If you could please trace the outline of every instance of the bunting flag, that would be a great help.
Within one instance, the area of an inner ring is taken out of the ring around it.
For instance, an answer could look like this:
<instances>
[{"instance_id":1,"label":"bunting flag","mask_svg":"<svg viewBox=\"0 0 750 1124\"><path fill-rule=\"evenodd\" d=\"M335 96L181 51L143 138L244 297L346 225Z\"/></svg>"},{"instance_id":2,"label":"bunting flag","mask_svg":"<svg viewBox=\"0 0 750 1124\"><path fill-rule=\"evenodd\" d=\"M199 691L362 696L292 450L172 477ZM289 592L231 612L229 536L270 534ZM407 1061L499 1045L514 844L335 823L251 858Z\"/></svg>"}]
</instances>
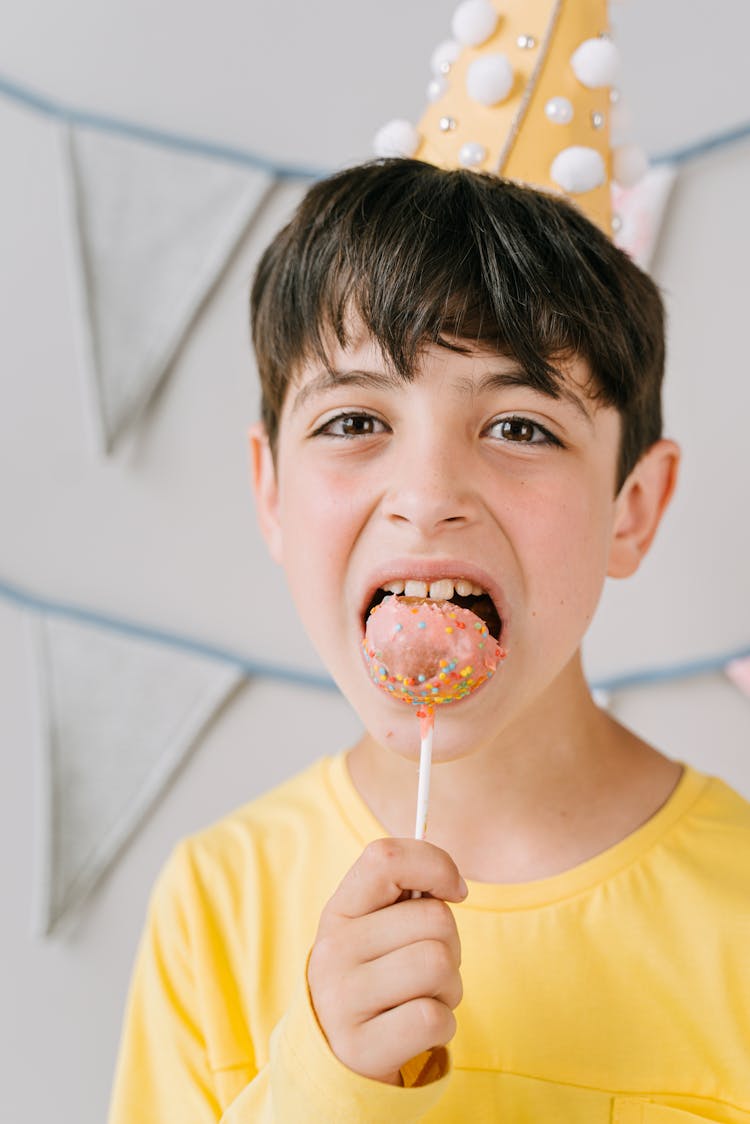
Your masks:
<instances>
[{"instance_id":1,"label":"bunting flag","mask_svg":"<svg viewBox=\"0 0 750 1124\"><path fill-rule=\"evenodd\" d=\"M38 614L32 621L40 716L40 751L34 921L35 933L46 936L88 896L187 757L202 732L244 679L242 671L234 666L75 621Z\"/></svg>"},{"instance_id":2,"label":"bunting flag","mask_svg":"<svg viewBox=\"0 0 750 1124\"><path fill-rule=\"evenodd\" d=\"M275 181L267 170L247 168L127 137L73 125L62 128L63 171L72 222L74 271L77 282L82 359L88 385L98 449L109 453L125 430L144 412L165 377L195 317L222 274L232 254Z\"/></svg>"},{"instance_id":3,"label":"bunting flag","mask_svg":"<svg viewBox=\"0 0 750 1124\"><path fill-rule=\"evenodd\" d=\"M744 658L731 661L726 668L726 673L731 682L750 699L750 656Z\"/></svg>"},{"instance_id":4,"label":"bunting flag","mask_svg":"<svg viewBox=\"0 0 750 1124\"><path fill-rule=\"evenodd\" d=\"M649 270L655 251L668 201L677 175L677 167L669 164L660 164L649 169L638 183L631 187L622 187L616 183L612 185L613 208L618 218L619 227L615 239L616 243L627 252L642 269Z\"/></svg>"}]
</instances>

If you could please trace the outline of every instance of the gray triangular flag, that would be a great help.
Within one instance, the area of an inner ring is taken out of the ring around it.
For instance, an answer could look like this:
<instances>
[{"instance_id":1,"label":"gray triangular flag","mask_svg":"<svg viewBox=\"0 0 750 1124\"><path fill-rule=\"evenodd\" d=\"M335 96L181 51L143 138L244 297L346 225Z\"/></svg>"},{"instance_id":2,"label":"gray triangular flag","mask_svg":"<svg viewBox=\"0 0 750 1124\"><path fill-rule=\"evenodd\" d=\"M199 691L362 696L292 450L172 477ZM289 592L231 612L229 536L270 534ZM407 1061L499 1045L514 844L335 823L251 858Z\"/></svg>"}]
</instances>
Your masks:
<instances>
[{"instance_id":1,"label":"gray triangular flag","mask_svg":"<svg viewBox=\"0 0 750 1124\"><path fill-rule=\"evenodd\" d=\"M219 278L245 230L273 184L271 174L100 131L72 126L63 129L64 170L72 217L74 261L84 364L91 390L99 447L109 452L120 435L147 406L167 372L195 316Z\"/></svg>"},{"instance_id":2,"label":"gray triangular flag","mask_svg":"<svg viewBox=\"0 0 750 1124\"><path fill-rule=\"evenodd\" d=\"M41 759L35 887L35 932L46 934L87 897L152 805L162 793L208 723L244 678L240 669L207 658L85 624L42 616L32 618L41 710Z\"/></svg>"}]
</instances>

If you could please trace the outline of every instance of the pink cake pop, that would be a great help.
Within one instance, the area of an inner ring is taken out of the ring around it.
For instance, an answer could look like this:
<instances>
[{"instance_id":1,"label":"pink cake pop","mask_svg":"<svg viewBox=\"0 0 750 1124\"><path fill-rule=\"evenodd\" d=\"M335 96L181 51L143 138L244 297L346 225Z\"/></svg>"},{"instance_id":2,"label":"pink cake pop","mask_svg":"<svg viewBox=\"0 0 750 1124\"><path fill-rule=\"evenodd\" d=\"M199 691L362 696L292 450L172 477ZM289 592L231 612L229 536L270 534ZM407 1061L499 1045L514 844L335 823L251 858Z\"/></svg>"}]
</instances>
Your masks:
<instances>
[{"instance_id":1,"label":"pink cake pop","mask_svg":"<svg viewBox=\"0 0 750 1124\"><path fill-rule=\"evenodd\" d=\"M439 601L390 595L370 611L362 644L364 659L373 682L397 698L412 705L432 707L460 700L475 690L494 674L498 662L507 655L490 634L486 624L473 612L449 601Z\"/></svg>"}]
</instances>

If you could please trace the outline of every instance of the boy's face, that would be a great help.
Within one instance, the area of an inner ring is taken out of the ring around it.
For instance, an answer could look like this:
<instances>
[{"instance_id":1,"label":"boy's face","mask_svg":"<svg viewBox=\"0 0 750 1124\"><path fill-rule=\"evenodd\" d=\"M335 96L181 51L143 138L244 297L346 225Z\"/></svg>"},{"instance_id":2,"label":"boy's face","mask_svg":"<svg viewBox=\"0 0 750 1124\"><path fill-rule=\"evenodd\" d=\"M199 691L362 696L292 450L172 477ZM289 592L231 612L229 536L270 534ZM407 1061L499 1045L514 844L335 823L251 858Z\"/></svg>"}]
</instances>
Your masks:
<instances>
[{"instance_id":1,"label":"boy's face","mask_svg":"<svg viewBox=\"0 0 750 1124\"><path fill-rule=\"evenodd\" d=\"M621 420L614 408L597 406L587 395L588 368L580 358L567 364L563 396L554 399L528 387L515 360L485 353L459 354L433 346L426 350L414 381L404 383L392 375L377 346L366 336L355 348L330 354L338 378L333 384L321 367L309 365L288 391L281 418L276 469L257 429L255 437L256 483L261 523L273 557L283 564L300 617L332 675L377 741L411 757L418 755L419 739L413 709L371 684L360 651L368 606L378 588L395 579L465 578L489 591L502 618L501 644L509 654L493 678L466 699L439 708L435 740L436 760L465 756L532 712L570 669L597 604L606 573L622 576L636 568L623 544L634 515L628 500L614 495Z\"/></svg>"}]
</instances>

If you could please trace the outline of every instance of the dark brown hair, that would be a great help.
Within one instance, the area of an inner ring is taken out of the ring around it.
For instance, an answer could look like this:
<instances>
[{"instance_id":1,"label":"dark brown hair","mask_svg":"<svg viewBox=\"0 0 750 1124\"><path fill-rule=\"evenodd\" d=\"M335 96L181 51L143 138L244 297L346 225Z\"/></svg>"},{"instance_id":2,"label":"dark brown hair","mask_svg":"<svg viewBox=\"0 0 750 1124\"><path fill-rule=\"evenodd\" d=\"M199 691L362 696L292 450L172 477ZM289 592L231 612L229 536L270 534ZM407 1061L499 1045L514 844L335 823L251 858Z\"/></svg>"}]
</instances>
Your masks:
<instances>
[{"instance_id":1,"label":"dark brown hair","mask_svg":"<svg viewBox=\"0 0 750 1124\"><path fill-rule=\"evenodd\" d=\"M554 362L577 355L587 361L592 374L591 396L619 410L622 421L617 480L618 489L642 454L662 435L661 390L664 362L664 310L656 284L575 207L560 198L491 175L462 170L443 170L415 160L385 160L354 167L313 185L289 223L271 242L258 265L251 294L252 329L262 388L262 417L274 452L284 396L305 362L315 358L328 367L325 341L333 336L346 348L354 323L363 325L404 380L413 378L421 348L430 343L461 351L476 346L512 357L524 367L530 385L557 398L562 377Z\"/></svg>"}]
</instances>

